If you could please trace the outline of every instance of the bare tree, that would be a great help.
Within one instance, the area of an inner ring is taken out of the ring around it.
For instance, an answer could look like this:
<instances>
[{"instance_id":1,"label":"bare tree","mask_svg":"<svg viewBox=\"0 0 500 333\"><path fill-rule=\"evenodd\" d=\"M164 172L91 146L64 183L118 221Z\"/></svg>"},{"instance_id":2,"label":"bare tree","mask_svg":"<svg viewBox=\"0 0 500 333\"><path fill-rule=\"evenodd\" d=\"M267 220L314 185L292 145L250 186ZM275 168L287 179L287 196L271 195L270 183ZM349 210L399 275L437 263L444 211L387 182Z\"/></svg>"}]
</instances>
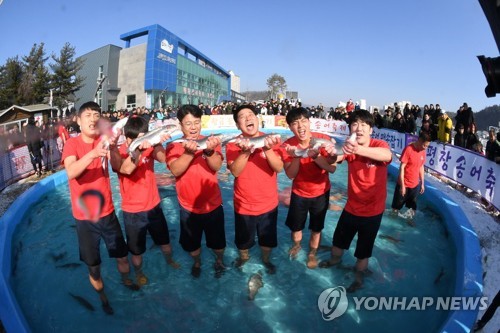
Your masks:
<instances>
[{"instance_id":1,"label":"bare tree","mask_svg":"<svg viewBox=\"0 0 500 333\"><path fill-rule=\"evenodd\" d=\"M271 77L267 79L267 83L269 94L270 99L277 99L277 96L280 92L284 94L286 92L287 86L285 78L275 73Z\"/></svg>"}]
</instances>

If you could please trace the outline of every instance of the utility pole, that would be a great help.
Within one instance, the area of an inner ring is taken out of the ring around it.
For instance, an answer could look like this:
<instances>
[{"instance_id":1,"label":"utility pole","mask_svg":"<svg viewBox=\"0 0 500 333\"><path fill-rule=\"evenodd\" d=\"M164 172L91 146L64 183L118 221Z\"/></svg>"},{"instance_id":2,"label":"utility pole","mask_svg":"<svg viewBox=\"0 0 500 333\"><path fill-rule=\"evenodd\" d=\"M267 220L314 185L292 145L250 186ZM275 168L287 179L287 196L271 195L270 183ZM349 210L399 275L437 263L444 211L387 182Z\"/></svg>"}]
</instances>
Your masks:
<instances>
[{"instance_id":1,"label":"utility pole","mask_svg":"<svg viewBox=\"0 0 500 333\"><path fill-rule=\"evenodd\" d=\"M159 108L161 109L163 107L162 104L162 98L165 92L168 90L169 86L166 86L162 91L159 96L158 103Z\"/></svg>"},{"instance_id":2,"label":"utility pole","mask_svg":"<svg viewBox=\"0 0 500 333\"><path fill-rule=\"evenodd\" d=\"M97 81L97 85L96 90L94 96L94 102L98 103L97 98L99 90L100 91L102 91L102 86L107 77L105 74L102 78L98 78ZM100 103L99 105L101 106Z\"/></svg>"},{"instance_id":3,"label":"utility pole","mask_svg":"<svg viewBox=\"0 0 500 333\"><path fill-rule=\"evenodd\" d=\"M46 161L50 161L50 170L53 174L54 173L53 162L53 150L52 148L54 144L53 133L53 103L53 88L51 88L50 91L49 103L50 107L49 129L48 147L47 152L50 158ZM46 169L46 171L49 167L48 163L47 162Z\"/></svg>"}]
</instances>

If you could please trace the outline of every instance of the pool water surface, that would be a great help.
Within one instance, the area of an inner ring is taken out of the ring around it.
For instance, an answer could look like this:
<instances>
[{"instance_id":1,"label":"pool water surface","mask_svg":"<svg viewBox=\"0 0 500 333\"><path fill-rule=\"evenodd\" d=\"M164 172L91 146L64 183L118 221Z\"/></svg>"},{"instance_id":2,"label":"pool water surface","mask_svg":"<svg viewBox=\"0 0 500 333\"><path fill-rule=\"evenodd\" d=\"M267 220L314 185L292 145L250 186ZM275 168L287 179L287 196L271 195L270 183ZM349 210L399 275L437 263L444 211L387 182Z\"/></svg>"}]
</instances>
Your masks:
<instances>
[{"instance_id":1,"label":"pool water surface","mask_svg":"<svg viewBox=\"0 0 500 333\"><path fill-rule=\"evenodd\" d=\"M134 292L121 285L115 262L108 258L103 244L101 248L102 272L106 291L115 314L109 317L102 311L98 297L89 283L86 266L79 261L75 223L72 216L67 185L58 187L31 208L16 230L13 241L12 284L15 295L31 329L37 332L183 332L187 331L292 332L364 332L368 329L375 332L437 332L449 314L444 311L355 311L354 302L350 302L346 313L333 321L324 321L318 308L318 298L323 290L338 286L348 287L354 278L352 267L356 261L353 255L356 238L344 256L342 266L337 268L308 270L305 265L309 232L305 229L302 244L303 249L296 260L290 260L287 254L290 244L290 231L284 224L288 208L280 203L278 215L278 247L272 251L271 261L278 267L275 275L268 275L261 264L259 248L255 246L250 252L251 258L241 270L234 268L231 262L239 255L234 244L233 177L228 174L224 165L219 173L225 216L227 246L225 254L226 271L222 277L215 279L213 267L214 256L203 244L202 249L202 274L197 280L190 275L192 260L179 245L179 212L174 183L165 166L157 163L156 170L163 210L168 222L175 259L182 265L177 271L167 266L160 251L148 237L143 269L150 282L139 291ZM455 279L455 248L440 216L421 199L416 217L416 227L411 227L400 217L385 213L369 266L373 274L366 278L364 287L356 292L354 296L428 296L432 297L453 295ZM321 244L330 245L334 229L346 200L347 167L344 162L330 178L332 183L331 204L332 209L328 211ZM254 301L248 301L247 282L255 272L262 272L264 286L260 289ZM112 172L112 185L116 210L121 222L119 190L116 175ZM278 177L279 189L284 190L291 186L291 182L282 171ZM394 178L389 177L387 203L389 209L394 189ZM78 296L89 302L94 311L77 300L74 296ZM328 251L319 251L320 260L329 258Z\"/></svg>"}]
</instances>

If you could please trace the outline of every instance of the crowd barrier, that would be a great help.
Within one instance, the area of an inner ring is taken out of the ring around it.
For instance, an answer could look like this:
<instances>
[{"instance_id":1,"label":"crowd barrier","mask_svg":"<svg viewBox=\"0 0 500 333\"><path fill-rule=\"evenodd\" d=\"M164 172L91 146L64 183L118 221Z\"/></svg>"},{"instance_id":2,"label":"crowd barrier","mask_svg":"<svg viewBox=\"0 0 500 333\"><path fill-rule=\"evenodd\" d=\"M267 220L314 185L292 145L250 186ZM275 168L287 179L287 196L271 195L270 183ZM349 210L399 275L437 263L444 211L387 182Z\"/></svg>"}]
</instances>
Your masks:
<instances>
[{"instance_id":1,"label":"crowd barrier","mask_svg":"<svg viewBox=\"0 0 500 333\"><path fill-rule=\"evenodd\" d=\"M29 175L34 171L27 145L23 145L5 152L0 152L0 191L11 184ZM57 168L60 162L61 154L57 148L57 144L55 138L48 141L48 149L42 149L42 163L45 170L51 170Z\"/></svg>"},{"instance_id":2,"label":"crowd barrier","mask_svg":"<svg viewBox=\"0 0 500 333\"><path fill-rule=\"evenodd\" d=\"M472 151L451 145L433 141L427 150L426 168L466 187L478 193L496 208L500 209L500 196L496 196L497 189L500 185L496 183L496 175L500 173L500 166L481 155ZM0 191L12 183L33 172L28 150L26 146L21 146L0 156ZM387 142L394 153L400 154L405 146L418 139L415 135L400 133L394 130L374 128L372 137L381 139ZM311 130L326 133L333 136L338 135L346 137L349 133L348 125L343 121L319 119L311 118ZM202 129L237 129L232 115L202 116ZM260 126L267 129L278 128L287 128L285 116L277 116L259 115ZM56 149L52 149L52 156L44 154L43 162L46 168L50 166L50 162L56 167L60 162L60 152ZM162 121L159 120L149 125L153 127L175 121L170 119ZM51 147L56 147L55 140L51 140Z\"/></svg>"}]
</instances>

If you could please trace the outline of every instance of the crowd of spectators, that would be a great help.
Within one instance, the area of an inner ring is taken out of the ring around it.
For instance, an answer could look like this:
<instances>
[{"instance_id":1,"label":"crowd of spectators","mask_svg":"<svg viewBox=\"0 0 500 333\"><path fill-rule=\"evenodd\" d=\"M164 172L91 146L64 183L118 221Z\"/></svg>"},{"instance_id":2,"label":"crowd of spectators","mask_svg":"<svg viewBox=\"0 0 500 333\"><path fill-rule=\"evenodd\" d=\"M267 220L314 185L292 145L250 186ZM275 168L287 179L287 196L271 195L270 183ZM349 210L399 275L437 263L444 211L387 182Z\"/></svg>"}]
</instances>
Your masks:
<instances>
[{"instance_id":1,"label":"crowd of spectators","mask_svg":"<svg viewBox=\"0 0 500 333\"><path fill-rule=\"evenodd\" d=\"M472 109L465 103L457 109L457 114L453 121L443 109L437 104L424 105L423 109L418 105L407 104L401 108L397 103L380 112L377 108L373 112L376 127L391 129L403 133L408 133L417 135L422 131L429 133L433 141L437 140L459 146L482 154L486 152L477 134ZM66 136L78 135L79 130L76 120L76 116L73 112L63 119L52 119L47 123L36 122L36 126L40 128L43 140L60 138L59 147L63 147ZM137 107L130 110L124 109L112 111L103 111L103 117L109 118L113 122L132 114L138 115L145 118L149 121L171 119L176 117L177 107L170 106L163 108L148 109L144 107ZM347 121L351 112L360 108L359 104L350 100L345 106L331 107L327 110L322 104L306 107L310 114L310 118L329 119ZM6 128L0 126L0 151L5 151L26 144L26 123L20 128L16 125ZM291 108L302 106L300 101L286 99L281 101L277 100L262 101L254 103L257 111L260 115L278 115L285 116ZM225 101L216 105L199 104L205 115L230 115L239 104L229 101ZM496 155L494 159L500 161L500 144L496 138L494 143L487 144L486 157Z\"/></svg>"}]
</instances>

